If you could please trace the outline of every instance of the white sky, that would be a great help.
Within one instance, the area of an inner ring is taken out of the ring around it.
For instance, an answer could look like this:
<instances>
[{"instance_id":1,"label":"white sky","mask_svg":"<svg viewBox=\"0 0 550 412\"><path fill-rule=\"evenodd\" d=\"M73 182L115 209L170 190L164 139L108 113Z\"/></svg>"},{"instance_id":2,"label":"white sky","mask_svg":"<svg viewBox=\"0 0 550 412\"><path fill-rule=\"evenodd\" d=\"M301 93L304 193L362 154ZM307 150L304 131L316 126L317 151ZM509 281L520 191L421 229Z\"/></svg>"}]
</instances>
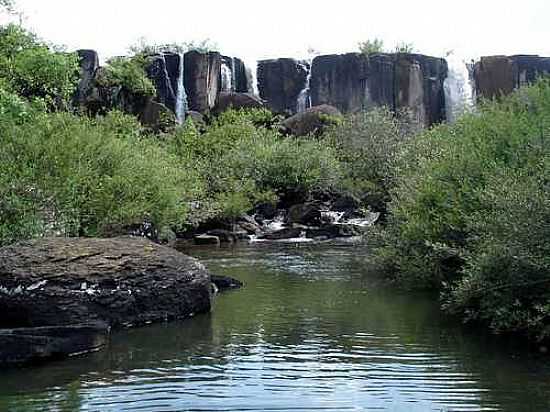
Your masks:
<instances>
[{"instance_id":1,"label":"white sky","mask_svg":"<svg viewBox=\"0 0 550 412\"><path fill-rule=\"evenodd\" d=\"M128 46L142 37L157 43L179 42L209 38L218 44L222 53L243 58L248 62L262 58L285 57L307 58L307 49L312 48L322 53L342 53L356 50L358 41L380 37L389 48L401 41L413 43L417 51L429 55L443 56L447 50L455 50L455 54L469 59L492 54L537 54L550 56L550 0L382 0L233 0L229 1L207 0L17 0L19 7L24 13L24 24L46 40L67 45L69 49L90 48L98 50L102 59L114 55L125 54Z\"/></svg>"}]
</instances>

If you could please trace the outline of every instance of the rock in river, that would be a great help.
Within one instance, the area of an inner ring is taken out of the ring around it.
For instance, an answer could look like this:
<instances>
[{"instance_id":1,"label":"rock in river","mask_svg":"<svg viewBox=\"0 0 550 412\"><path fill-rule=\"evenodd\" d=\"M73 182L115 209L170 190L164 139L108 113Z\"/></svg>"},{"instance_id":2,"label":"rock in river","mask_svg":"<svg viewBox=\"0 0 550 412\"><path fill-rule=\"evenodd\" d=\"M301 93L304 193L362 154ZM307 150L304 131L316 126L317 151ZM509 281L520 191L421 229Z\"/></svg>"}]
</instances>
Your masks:
<instances>
[{"instance_id":1,"label":"rock in river","mask_svg":"<svg viewBox=\"0 0 550 412\"><path fill-rule=\"evenodd\" d=\"M0 321L0 328L15 328L83 324L95 321L102 321L115 328L188 317L196 313L209 312L211 305L210 276L205 267L196 260L167 247L155 244L145 239L125 237L111 239L49 238L20 243L0 249L0 311L3 315Z\"/></svg>"}]
</instances>

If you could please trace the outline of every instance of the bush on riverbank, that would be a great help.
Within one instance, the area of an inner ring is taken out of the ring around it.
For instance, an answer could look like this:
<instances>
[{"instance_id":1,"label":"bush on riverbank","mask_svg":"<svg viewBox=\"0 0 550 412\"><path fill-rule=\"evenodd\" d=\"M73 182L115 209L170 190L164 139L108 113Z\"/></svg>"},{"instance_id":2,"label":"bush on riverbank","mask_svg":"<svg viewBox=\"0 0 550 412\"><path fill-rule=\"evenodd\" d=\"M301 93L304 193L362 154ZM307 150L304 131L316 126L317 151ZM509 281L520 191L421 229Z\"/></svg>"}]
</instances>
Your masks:
<instances>
[{"instance_id":1,"label":"bush on riverbank","mask_svg":"<svg viewBox=\"0 0 550 412\"><path fill-rule=\"evenodd\" d=\"M497 332L520 331L542 338L550 336L550 209L550 81L544 80L533 86L518 91L501 101L482 104L476 114L466 115L454 125L441 125L423 134L412 142L399 158L397 185L392 191L391 214L379 256L397 280L416 285L434 285L442 288L446 308L465 317L485 321Z\"/></svg>"},{"instance_id":2,"label":"bush on riverbank","mask_svg":"<svg viewBox=\"0 0 550 412\"><path fill-rule=\"evenodd\" d=\"M195 171L182 168L177 158L171 155L154 140L141 135L134 119L118 114L95 120L79 117L66 113L49 114L35 111L25 120L13 122L13 115L4 115L3 106L0 110L0 140L0 243L10 243L18 239L53 234L69 236L103 236L123 232L124 226L139 225L146 219L158 227L182 225L185 221L187 205L200 189L200 180ZM120 128L122 122L127 128Z\"/></svg>"}]
</instances>

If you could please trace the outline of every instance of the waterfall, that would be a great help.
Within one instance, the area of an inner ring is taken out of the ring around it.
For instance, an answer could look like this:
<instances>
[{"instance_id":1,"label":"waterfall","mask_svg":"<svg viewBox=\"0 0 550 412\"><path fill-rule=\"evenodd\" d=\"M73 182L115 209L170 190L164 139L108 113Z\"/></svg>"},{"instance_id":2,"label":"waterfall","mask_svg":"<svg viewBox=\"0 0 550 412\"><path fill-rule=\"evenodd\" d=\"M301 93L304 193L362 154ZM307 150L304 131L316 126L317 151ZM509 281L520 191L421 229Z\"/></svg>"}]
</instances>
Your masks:
<instances>
[{"instance_id":1,"label":"waterfall","mask_svg":"<svg viewBox=\"0 0 550 412\"><path fill-rule=\"evenodd\" d=\"M233 68L234 64L231 64L231 68L226 61L222 61L221 68L221 92L229 92L233 91L233 83L235 79L234 76L234 70Z\"/></svg>"},{"instance_id":2,"label":"waterfall","mask_svg":"<svg viewBox=\"0 0 550 412\"><path fill-rule=\"evenodd\" d=\"M185 120L185 114L187 110L187 97L184 85L184 55L180 53L179 58L179 67L177 87L176 96L176 100L175 111L177 122L181 125Z\"/></svg>"},{"instance_id":3,"label":"waterfall","mask_svg":"<svg viewBox=\"0 0 550 412\"><path fill-rule=\"evenodd\" d=\"M472 85L470 82L470 74L466 62L451 54L448 58L448 75L444 83L445 99L446 115L448 123L453 123L464 113L470 110L474 107L474 95Z\"/></svg>"},{"instance_id":4,"label":"waterfall","mask_svg":"<svg viewBox=\"0 0 550 412\"><path fill-rule=\"evenodd\" d=\"M310 66L299 62L300 67L307 72L307 75L304 87L300 92L297 99L296 111L299 113L305 112L307 109L311 107L310 83L311 77L311 71Z\"/></svg>"}]
</instances>

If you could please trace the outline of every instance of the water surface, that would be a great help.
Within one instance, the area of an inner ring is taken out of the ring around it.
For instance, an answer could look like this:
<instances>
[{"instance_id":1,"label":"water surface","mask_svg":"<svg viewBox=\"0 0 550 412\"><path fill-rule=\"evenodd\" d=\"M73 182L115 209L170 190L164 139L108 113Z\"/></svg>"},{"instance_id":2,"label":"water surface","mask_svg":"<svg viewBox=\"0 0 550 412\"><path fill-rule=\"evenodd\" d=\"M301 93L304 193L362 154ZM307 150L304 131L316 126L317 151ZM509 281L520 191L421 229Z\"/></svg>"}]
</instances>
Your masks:
<instances>
[{"instance_id":1,"label":"water surface","mask_svg":"<svg viewBox=\"0 0 550 412\"><path fill-rule=\"evenodd\" d=\"M385 287L365 262L365 248L352 246L286 245L258 245L233 249L194 249L188 252L200 258L215 272L236 277L245 282L246 288L219 296L212 314L198 316L191 320L121 332L114 335L108 350L88 356L36 367L0 372L0 411L173 411L450 411L550 411L550 361L546 358L527 354L520 344L515 347L481 333L466 329L456 321L445 317L439 312L436 296L397 291Z\"/></svg>"}]
</instances>

